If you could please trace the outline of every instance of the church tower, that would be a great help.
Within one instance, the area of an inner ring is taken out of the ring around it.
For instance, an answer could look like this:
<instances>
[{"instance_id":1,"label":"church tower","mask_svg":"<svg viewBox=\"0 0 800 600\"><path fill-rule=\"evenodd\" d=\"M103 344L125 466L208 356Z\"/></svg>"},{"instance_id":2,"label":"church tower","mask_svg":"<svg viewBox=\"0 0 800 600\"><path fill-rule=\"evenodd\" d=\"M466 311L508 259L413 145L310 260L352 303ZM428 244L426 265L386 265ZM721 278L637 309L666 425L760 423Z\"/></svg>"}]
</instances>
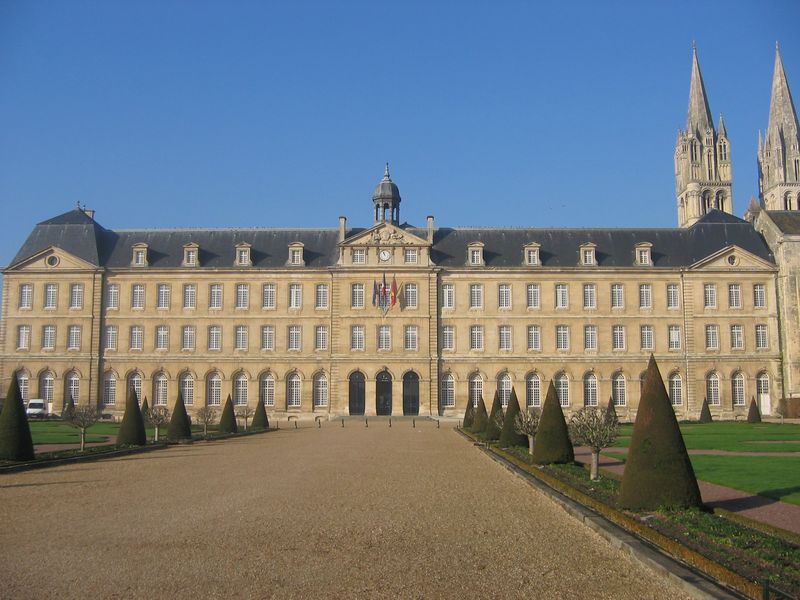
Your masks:
<instances>
[{"instance_id":1,"label":"church tower","mask_svg":"<svg viewBox=\"0 0 800 600\"><path fill-rule=\"evenodd\" d=\"M724 122L720 115L718 132L714 127L699 65L696 48L693 46L693 54L687 125L685 130L678 132L675 154L675 168L678 220L680 227L688 227L713 208L730 213L732 209L732 184L730 146Z\"/></svg>"},{"instance_id":2,"label":"church tower","mask_svg":"<svg viewBox=\"0 0 800 600\"><path fill-rule=\"evenodd\" d=\"M759 192L763 206L768 210L800 210L800 141L798 133L798 120L783 66L779 47L776 47L776 53L768 127L766 134L763 140L759 132L758 164L759 170Z\"/></svg>"}]
</instances>

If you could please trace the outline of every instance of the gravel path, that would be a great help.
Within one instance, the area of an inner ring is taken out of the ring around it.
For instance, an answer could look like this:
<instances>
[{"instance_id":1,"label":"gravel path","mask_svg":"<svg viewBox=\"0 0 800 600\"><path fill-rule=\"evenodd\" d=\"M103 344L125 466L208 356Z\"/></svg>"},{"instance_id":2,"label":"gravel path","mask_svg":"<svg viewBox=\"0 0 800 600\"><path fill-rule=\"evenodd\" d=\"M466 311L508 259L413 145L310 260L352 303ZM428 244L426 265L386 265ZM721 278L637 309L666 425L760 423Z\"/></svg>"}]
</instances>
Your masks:
<instances>
[{"instance_id":1,"label":"gravel path","mask_svg":"<svg viewBox=\"0 0 800 600\"><path fill-rule=\"evenodd\" d=\"M116 459L6 475L0 478L0 544L5 551L0 566L0 598L77 598L533 598L682 599L684 594L626 556L447 428L437 429L432 422L417 423L416 430L404 422L388 427L327 424L321 429L283 430L249 438L197 444Z\"/></svg>"}]
</instances>

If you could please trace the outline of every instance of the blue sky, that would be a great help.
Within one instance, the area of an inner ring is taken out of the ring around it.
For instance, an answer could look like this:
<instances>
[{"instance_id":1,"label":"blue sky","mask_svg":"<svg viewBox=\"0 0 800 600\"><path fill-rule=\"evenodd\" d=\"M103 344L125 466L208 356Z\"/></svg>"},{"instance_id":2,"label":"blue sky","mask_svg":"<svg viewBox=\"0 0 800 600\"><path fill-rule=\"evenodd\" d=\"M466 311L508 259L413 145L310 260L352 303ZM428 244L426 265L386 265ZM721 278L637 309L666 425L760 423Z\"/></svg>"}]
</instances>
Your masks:
<instances>
[{"instance_id":1,"label":"blue sky","mask_svg":"<svg viewBox=\"0 0 800 600\"><path fill-rule=\"evenodd\" d=\"M179 227L335 227L341 213L355 226L371 225L371 194L388 160L402 195L401 219L420 225L432 213L440 225L611 226L658 227L676 225L672 155L677 131L686 122L692 41L696 40L712 114L723 112L732 144L735 213L741 215L756 189L757 131L766 128L775 43L779 39L790 84L800 96L800 4L794 0L753 2L354 2L2 1L0 9L0 197L6 226L0 239L0 266L8 263L36 223L71 209L79 201L96 210L96 219L108 228Z\"/></svg>"}]
</instances>

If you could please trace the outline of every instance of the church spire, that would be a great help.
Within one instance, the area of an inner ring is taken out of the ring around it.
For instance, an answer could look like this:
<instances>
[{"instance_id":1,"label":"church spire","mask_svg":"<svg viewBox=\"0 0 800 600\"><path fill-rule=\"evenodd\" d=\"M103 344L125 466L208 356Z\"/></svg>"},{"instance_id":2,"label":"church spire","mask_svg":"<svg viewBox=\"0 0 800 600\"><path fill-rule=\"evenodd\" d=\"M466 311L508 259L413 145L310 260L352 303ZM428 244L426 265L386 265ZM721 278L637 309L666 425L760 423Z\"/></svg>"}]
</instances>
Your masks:
<instances>
[{"instance_id":1,"label":"church spire","mask_svg":"<svg viewBox=\"0 0 800 600\"><path fill-rule=\"evenodd\" d=\"M696 46L693 43L693 50L692 69L690 86L689 101L687 124L687 132L696 133L702 135L709 129L713 130L713 123L702 76L699 65Z\"/></svg>"}]
</instances>

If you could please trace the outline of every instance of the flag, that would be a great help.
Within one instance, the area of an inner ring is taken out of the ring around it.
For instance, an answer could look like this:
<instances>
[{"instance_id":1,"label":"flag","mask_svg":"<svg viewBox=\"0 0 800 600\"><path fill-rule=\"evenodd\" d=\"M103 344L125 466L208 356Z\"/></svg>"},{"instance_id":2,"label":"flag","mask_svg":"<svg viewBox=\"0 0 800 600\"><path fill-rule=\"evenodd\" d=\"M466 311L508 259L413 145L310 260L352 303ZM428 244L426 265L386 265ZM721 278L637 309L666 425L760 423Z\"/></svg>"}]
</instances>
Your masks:
<instances>
[{"instance_id":1,"label":"flag","mask_svg":"<svg viewBox=\"0 0 800 600\"><path fill-rule=\"evenodd\" d=\"M377 282L373 279L373 285L372 304L373 306L377 306L378 298L378 286Z\"/></svg>"},{"instance_id":2,"label":"flag","mask_svg":"<svg viewBox=\"0 0 800 600\"><path fill-rule=\"evenodd\" d=\"M396 280L395 276L393 274L393 277L391 287L391 300L390 302L392 307L396 304L397 300L397 292L398 292Z\"/></svg>"},{"instance_id":3,"label":"flag","mask_svg":"<svg viewBox=\"0 0 800 600\"><path fill-rule=\"evenodd\" d=\"M380 289L381 307L385 307L387 303L389 289L386 280L386 276L384 272L383 277L383 281Z\"/></svg>"}]
</instances>

